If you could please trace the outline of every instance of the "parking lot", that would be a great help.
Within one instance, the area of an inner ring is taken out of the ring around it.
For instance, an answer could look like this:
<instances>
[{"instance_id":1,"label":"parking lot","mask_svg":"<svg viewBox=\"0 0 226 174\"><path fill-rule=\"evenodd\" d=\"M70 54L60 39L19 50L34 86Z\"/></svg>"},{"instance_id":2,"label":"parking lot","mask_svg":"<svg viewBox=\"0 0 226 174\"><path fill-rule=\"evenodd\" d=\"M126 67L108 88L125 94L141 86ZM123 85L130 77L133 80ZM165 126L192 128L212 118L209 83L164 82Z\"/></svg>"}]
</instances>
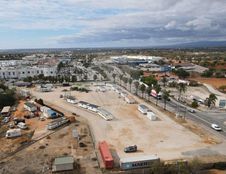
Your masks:
<instances>
[{"instance_id":1,"label":"parking lot","mask_svg":"<svg viewBox=\"0 0 226 174\"><path fill-rule=\"evenodd\" d=\"M222 143L217 145L210 143L174 121L166 115L158 110L154 107L144 102L137 98L138 103L143 103L149 107L158 117L158 121L151 121L137 110L138 104L127 104L115 91L109 90L105 92L97 92L95 87L91 85L90 88L93 91L86 93L71 91L71 95L77 99L101 106L113 114L114 118L112 121L106 121L95 113L90 112L75 105L68 103L59 96L64 93L62 89L70 89L59 87L53 91L48 93L41 93L34 90L32 91L32 95L42 99L67 110L75 113L87 119L91 127L91 130L95 138L95 144L102 140L106 140L119 157L138 156L144 154L157 154L161 159L166 160L192 157L197 156L200 150L206 154L216 155L223 152L221 148L218 153L218 146L224 146ZM128 154L123 151L125 146L137 144L138 152ZM209 135L211 139L215 139ZM217 140L216 143L221 141Z\"/></svg>"}]
</instances>

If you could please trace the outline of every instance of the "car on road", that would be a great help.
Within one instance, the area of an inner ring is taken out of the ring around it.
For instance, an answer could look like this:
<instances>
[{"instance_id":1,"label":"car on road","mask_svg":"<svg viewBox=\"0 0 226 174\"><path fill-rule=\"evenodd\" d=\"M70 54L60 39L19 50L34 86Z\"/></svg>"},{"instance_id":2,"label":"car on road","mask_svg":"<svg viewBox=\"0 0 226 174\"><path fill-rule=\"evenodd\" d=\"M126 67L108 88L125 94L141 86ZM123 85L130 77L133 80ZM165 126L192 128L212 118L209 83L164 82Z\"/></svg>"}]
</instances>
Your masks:
<instances>
[{"instance_id":1,"label":"car on road","mask_svg":"<svg viewBox=\"0 0 226 174\"><path fill-rule=\"evenodd\" d=\"M124 148L124 152L126 153L135 152L137 151L137 146L135 145L133 146L128 146Z\"/></svg>"},{"instance_id":2,"label":"car on road","mask_svg":"<svg viewBox=\"0 0 226 174\"><path fill-rule=\"evenodd\" d=\"M220 127L216 124L211 124L211 128L212 128L217 131L222 131L221 127Z\"/></svg>"},{"instance_id":3,"label":"car on road","mask_svg":"<svg viewBox=\"0 0 226 174\"><path fill-rule=\"evenodd\" d=\"M197 112L193 109L191 108L186 109L189 111L187 112L193 113Z\"/></svg>"}]
</instances>

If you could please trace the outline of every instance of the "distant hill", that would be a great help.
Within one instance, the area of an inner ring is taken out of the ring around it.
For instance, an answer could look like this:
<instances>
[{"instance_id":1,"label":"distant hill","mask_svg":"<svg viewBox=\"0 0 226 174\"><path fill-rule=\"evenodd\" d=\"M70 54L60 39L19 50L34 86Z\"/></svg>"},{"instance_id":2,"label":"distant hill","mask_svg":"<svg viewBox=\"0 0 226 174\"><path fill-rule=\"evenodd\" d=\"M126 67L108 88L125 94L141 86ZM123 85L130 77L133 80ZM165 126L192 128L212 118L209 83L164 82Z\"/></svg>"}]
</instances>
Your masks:
<instances>
[{"instance_id":1,"label":"distant hill","mask_svg":"<svg viewBox=\"0 0 226 174\"><path fill-rule=\"evenodd\" d=\"M226 48L226 41L201 41L197 42L184 43L172 45L163 46L163 48L217 48L222 47Z\"/></svg>"}]
</instances>

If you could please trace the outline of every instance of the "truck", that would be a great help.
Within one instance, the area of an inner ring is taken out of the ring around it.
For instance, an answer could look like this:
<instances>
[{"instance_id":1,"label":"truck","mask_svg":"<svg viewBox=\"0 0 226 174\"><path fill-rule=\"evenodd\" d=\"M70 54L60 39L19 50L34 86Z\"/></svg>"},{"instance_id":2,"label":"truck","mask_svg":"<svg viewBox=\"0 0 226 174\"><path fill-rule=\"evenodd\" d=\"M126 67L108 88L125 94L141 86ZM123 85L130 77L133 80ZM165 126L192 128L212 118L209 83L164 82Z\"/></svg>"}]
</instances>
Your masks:
<instances>
[{"instance_id":1,"label":"truck","mask_svg":"<svg viewBox=\"0 0 226 174\"><path fill-rule=\"evenodd\" d=\"M11 129L7 131L6 134L6 138L18 137L22 135L21 133L21 129Z\"/></svg>"},{"instance_id":2,"label":"truck","mask_svg":"<svg viewBox=\"0 0 226 174\"><path fill-rule=\"evenodd\" d=\"M157 100L161 100L162 96L162 92L157 93L156 90L152 89L151 92L151 96L154 96L152 97L159 99Z\"/></svg>"}]
</instances>

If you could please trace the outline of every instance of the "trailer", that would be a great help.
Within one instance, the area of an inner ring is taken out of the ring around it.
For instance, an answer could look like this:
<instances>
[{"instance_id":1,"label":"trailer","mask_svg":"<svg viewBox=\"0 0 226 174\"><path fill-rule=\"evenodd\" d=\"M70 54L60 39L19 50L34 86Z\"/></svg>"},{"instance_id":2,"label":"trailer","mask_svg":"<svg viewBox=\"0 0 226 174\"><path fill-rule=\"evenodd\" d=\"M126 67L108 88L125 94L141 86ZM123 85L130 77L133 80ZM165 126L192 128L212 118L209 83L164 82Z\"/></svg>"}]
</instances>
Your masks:
<instances>
[{"instance_id":1,"label":"trailer","mask_svg":"<svg viewBox=\"0 0 226 174\"><path fill-rule=\"evenodd\" d=\"M9 106L5 106L1 111L1 115L4 116L9 116L10 110L11 107Z\"/></svg>"},{"instance_id":2,"label":"trailer","mask_svg":"<svg viewBox=\"0 0 226 174\"><path fill-rule=\"evenodd\" d=\"M22 129L11 129L7 131L6 134L6 138L18 137L22 135L21 130Z\"/></svg>"},{"instance_id":3,"label":"trailer","mask_svg":"<svg viewBox=\"0 0 226 174\"><path fill-rule=\"evenodd\" d=\"M78 102L75 97L71 96L68 96L66 100L67 102L73 104L77 104Z\"/></svg>"},{"instance_id":4,"label":"trailer","mask_svg":"<svg viewBox=\"0 0 226 174\"><path fill-rule=\"evenodd\" d=\"M49 123L48 122L47 128L48 130L52 130L61 126L69 122L69 119L68 119L64 117L60 118L59 118Z\"/></svg>"},{"instance_id":5,"label":"trailer","mask_svg":"<svg viewBox=\"0 0 226 174\"><path fill-rule=\"evenodd\" d=\"M57 113L50 108L45 106L44 106L40 108L41 112L43 112L43 116L47 118L56 118L57 117Z\"/></svg>"},{"instance_id":6,"label":"trailer","mask_svg":"<svg viewBox=\"0 0 226 174\"><path fill-rule=\"evenodd\" d=\"M141 104L139 105L138 106L138 110L143 114L147 114L147 113L149 109L146 105L142 104Z\"/></svg>"},{"instance_id":7,"label":"trailer","mask_svg":"<svg viewBox=\"0 0 226 174\"><path fill-rule=\"evenodd\" d=\"M128 170L132 169L145 168L152 167L152 164L155 162L160 162L160 158L155 155L146 155L142 156L132 157L125 158L121 158L120 161L120 168L123 170Z\"/></svg>"},{"instance_id":8,"label":"trailer","mask_svg":"<svg viewBox=\"0 0 226 174\"><path fill-rule=\"evenodd\" d=\"M113 119L114 118L112 114L106 110L102 108L99 108L98 111L98 115L99 115L107 121L109 121Z\"/></svg>"},{"instance_id":9,"label":"trailer","mask_svg":"<svg viewBox=\"0 0 226 174\"><path fill-rule=\"evenodd\" d=\"M136 102L134 98L130 96L127 96L123 99L125 99L126 103L131 104L135 104Z\"/></svg>"},{"instance_id":10,"label":"trailer","mask_svg":"<svg viewBox=\"0 0 226 174\"><path fill-rule=\"evenodd\" d=\"M108 145L106 141L101 141L103 142L99 142L99 148L102 159L106 169L112 169L114 165L114 161L112 156L109 150Z\"/></svg>"},{"instance_id":11,"label":"trailer","mask_svg":"<svg viewBox=\"0 0 226 174\"><path fill-rule=\"evenodd\" d=\"M32 112L37 111L37 106L34 104L29 102L25 102L24 104L24 108L29 111Z\"/></svg>"},{"instance_id":12,"label":"trailer","mask_svg":"<svg viewBox=\"0 0 226 174\"><path fill-rule=\"evenodd\" d=\"M157 119L157 118L154 112L153 112L149 110L147 113L147 118L151 120L152 121L158 120Z\"/></svg>"}]
</instances>

